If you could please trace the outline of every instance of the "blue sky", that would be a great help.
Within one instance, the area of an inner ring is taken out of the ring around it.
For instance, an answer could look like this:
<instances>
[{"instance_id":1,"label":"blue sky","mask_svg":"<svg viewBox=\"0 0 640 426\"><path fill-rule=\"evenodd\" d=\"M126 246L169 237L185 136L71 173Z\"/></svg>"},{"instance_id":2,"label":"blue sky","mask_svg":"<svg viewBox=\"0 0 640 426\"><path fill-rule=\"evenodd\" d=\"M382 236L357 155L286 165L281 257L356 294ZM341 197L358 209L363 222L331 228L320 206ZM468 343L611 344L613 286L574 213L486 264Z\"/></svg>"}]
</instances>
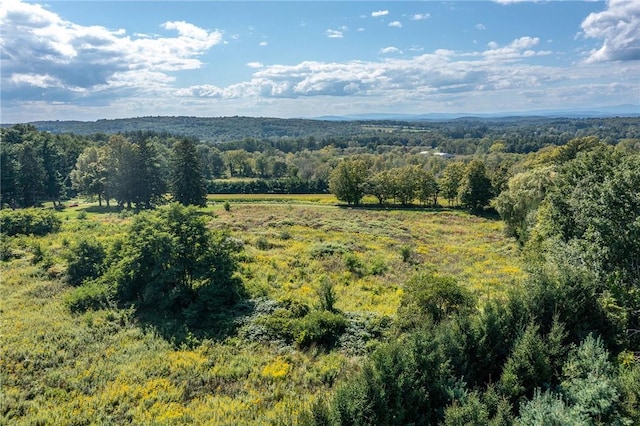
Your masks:
<instances>
[{"instance_id":1,"label":"blue sky","mask_svg":"<svg viewBox=\"0 0 640 426\"><path fill-rule=\"evenodd\" d=\"M626 104L640 105L640 0L578 1L451 1L447 2L293 1L191 1L63 1L33 2L3 0L0 10L2 123L41 120L88 120L155 115L309 117L373 113L423 114L434 113L507 113L545 110L598 108Z\"/></svg>"}]
</instances>

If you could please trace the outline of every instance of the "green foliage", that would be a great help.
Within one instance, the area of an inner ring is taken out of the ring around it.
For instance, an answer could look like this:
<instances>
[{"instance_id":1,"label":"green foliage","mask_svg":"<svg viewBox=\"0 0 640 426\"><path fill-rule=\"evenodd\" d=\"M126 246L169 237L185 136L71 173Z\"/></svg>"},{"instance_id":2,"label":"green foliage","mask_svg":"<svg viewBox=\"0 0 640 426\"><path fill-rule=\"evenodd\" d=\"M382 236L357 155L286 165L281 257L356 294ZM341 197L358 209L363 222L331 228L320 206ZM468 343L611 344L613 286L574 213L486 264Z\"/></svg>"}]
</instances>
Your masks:
<instances>
[{"instance_id":1,"label":"green foliage","mask_svg":"<svg viewBox=\"0 0 640 426\"><path fill-rule=\"evenodd\" d=\"M400 254L402 259L402 261L406 263L410 261L413 255L413 248L409 245L406 244L401 246L400 250Z\"/></svg>"},{"instance_id":2,"label":"green foliage","mask_svg":"<svg viewBox=\"0 0 640 426\"><path fill-rule=\"evenodd\" d=\"M273 338L282 339L288 343L294 343L301 348L308 348L314 346L321 346L327 348L333 347L347 327L347 320L342 314L325 310L311 310L305 305L298 302L285 301L282 307L273 311L270 315L264 316L258 319L257 323L265 327Z\"/></svg>"},{"instance_id":3,"label":"green foliage","mask_svg":"<svg viewBox=\"0 0 640 426\"><path fill-rule=\"evenodd\" d=\"M346 202L350 204L358 205L365 193L365 189L368 172L368 168L367 163L363 160L352 160L344 159L338 163L336 167L331 173L329 180L329 191L334 194L338 200Z\"/></svg>"},{"instance_id":4,"label":"green foliage","mask_svg":"<svg viewBox=\"0 0 640 426\"><path fill-rule=\"evenodd\" d=\"M476 213L482 211L489 203L493 194L490 180L487 176L485 166L483 162L479 160L473 160L466 165L465 173L459 186L459 197L463 206L472 212Z\"/></svg>"},{"instance_id":5,"label":"green foliage","mask_svg":"<svg viewBox=\"0 0 640 426\"><path fill-rule=\"evenodd\" d=\"M255 247L261 250L266 250L270 249L272 245L271 244L265 236L260 236L256 241L255 245L257 246Z\"/></svg>"},{"instance_id":6,"label":"green foliage","mask_svg":"<svg viewBox=\"0 0 640 426\"><path fill-rule=\"evenodd\" d=\"M312 258L321 258L335 255L336 254L341 254L349 252L349 249L344 245L339 243L329 242L324 243L320 243L312 245L309 250L310 254Z\"/></svg>"},{"instance_id":7,"label":"green foliage","mask_svg":"<svg viewBox=\"0 0 640 426\"><path fill-rule=\"evenodd\" d=\"M530 229L535 223L537 210L540 204L544 199L547 193L552 186L552 177L554 173L552 167L543 167L518 174L511 178L508 183L508 188L501 193L496 199L496 209L506 224L505 231L507 235L515 237L523 246L529 238Z\"/></svg>"},{"instance_id":8,"label":"green foliage","mask_svg":"<svg viewBox=\"0 0 640 426\"><path fill-rule=\"evenodd\" d=\"M335 291L334 286L330 279L325 276L321 278L317 293L319 301L319 307L321 311L336 312L335 304L337 300L337 296Z\"/></svg>"},{"instance_id":9,"label":"green foliage","mask_svg":"<svg viewBox=\"0 0 640 426\"><path fill-rule=\"evenodd\" d=\"M231 209L231 205L228 200L225 200L224 204L223 205L225 211L229 212Z\"/></svg>"},{"instance_id":10,"label":"green foliage","mask_svg":"<svg viewBox=\"0 0 640 426\"><path fill-rule=\"evenodd\" d=\"M532 400L527 402L523 403L520 409L520 416L515 424L525 426L531 425L542 426L580 426L590 424L584 417L567 406L561 397L549 391L541 392L537 390Z\"/></svg>"},{"instance_id":11,"label":"green foliage","mask_svg":"<svg viewBox=\"0 0 640 426\"><path fill-rule=\"evenodd\" d=\"M322 311L312 311L297 321L294 326L294 332L293 339L299 346L305 348L314 345L319 345L327 347L332 347L345 329L347 324L344 315L324 310Z\"/></svg>"},{"instance_id":12,"label":"green foliage","mask_svg":"<svg viewBox=\"0 0 640 426\"><path fill-rule=\"evenodd\" d=\"M548 387L552 376L552 369L546 343L540 335L538 326L530 324L524 331L513 347L512 352L504 366L498 385L499 390L515 405L523 401L525 397L530 397L535 389Z\"/></svg>"},{"instance_id":13,"label":"green foliage","mask_svg":"<svg viewBox=\"0 0 640 426\"><path fill-rule=\"evenodd\" d=\"M171 164L171 182L170 184L171 194L174 200L184 205L206 206L206 187L201 170L201 164L199 160L194 142L190 139L185 138L176 142L173 147L173 154Z\"/></svg>"},{"instance_id":14,"label":"green foliage","mask_svg":"<svg viewBox=\"0 0 640 426\"><path fill-rule=\"evenodd\" d=\"M580 416L589 418L594 422L608 424L614 424L619 417L618 411L619 395L614 378L614 367L608 359L609 355L600 339L588 336L579 347L571 351L563 369L564 380L561 384L561 390L572 407Z\"/></svg>"},{"instance_id":15,"label":"green foliage","mask_svg":"<svg viewBox=\"0 0 640 426\"><path fill-rule=\"evenodd\" d=\"M458 161L447 163L439 181L439 185L441 193L448 201L450 205L452 204L458 199L460 186L465 173L465 164Z\"/></svg>"},{"instance_id":16,"label":"green foliage","mask_svg":"<svg viewBox=\"0 0 640 426\"><path fill-rule=\"evenodd\" d=\"M346 269L357 277L362 277L365 273L365 266L358 256L352 252L348 252L343 255L343 259Z\"/></svg>"},{"instance_id":17,"label":"green foliage","mask_svg":"<svg viewBox=\"0 0 640 426\"><path fill-rule=\"evenodd\" d=\"M398 320L402 327L413 327L431 321L438 323L455 315L470 313L475 306L475 298L472 293L461 285L452 277L438 275L428 272L424 272L416 275L406 283L398 313Z\"/></svg>"},{"instance_id":18,"label":"green foliage","mask_svg":"<svg viewBox=\"0 0 640 426\"><path fill-rule=\"evenodd\" d=\"M195 305L205 311L214 310L218 306L235 301L238 294L232 277L236 267L235 253L240 249L238 242L223 233L208 230L205 222L194 207L186 208L175 203L151 213L141 213L135 217L131 226L128 238L124 241L119 254L120 260L110 271L116 278L118 293L121 300L133 303L143 309L151 309L158 311L180 312L184 309L191 308L190 315L196 315L192 311Z\"/></svg>"},{"instance_id":19,"label":"green foliage","mask_svg":"<svg viewBox=\"0 0 640 426\"><path fill-rule=\"evenodd\" d=\"M519 424L570 425L597 424L624 424L623 420L618 411L619 403L619 395L614 378L613 366L608 359L608 354L601 341L589 335L579 346L571 351L565 364L563 370L564 379L560 386L560 396L549 391L544 393L536 392L532 400L521 406Z\"/></svg>"},{"instance_id":20,"label":"green foliage","mask_svg":"<svg viewBox=\"0 0 640 426\"><path fill-rule=\"evenodd\" d=\"M101 275L103 271L103 263L106 256L106 252L102 244L96 240L83 239L77 242L70 250L67 256L68 267L67 268L67 274L69 282L74 285L80 285L87 279L94 279Z\"/></svg>"},{"instance_id":21,"label":"green foliage","mask_svg":"<svg viewBox=\"0 0 640 426\"><path fill-rule=\"evenodd\" d=\"M454 403L446 408L444 425L449 426L461 426L465 425L470 426L483 426L489 424L489 413L486 407L481 401L479 394L475 391L464 396L461 401L454 401Z\"/></svg>"},{"instance_id":22,"label":"green foliage","mask_svg":"<svg viewBox=\"0 0 640 426\"><path fill-rule=\"evenodd\" d=\"M622 417L629 420L631 424L640 424L640 363L632 360L631 365L623 365L620 370L618 377L618 389L620 393L619 403L620 401L619 409Z\"/></svg>"},{"instance_id":23,"label":"green foliage","mask_svg":"<svg viewBox=\"0 0 640 426\"><path fill-rule=\"evenodd\" d=\"M444 419L444 410L459 387L451 375L447 363L429 332L421 332L410 337L407 341L390 343L382 346L374 352L358 374L343 383L338 388L332 405L339 424L377 425L434 424Z\"/></svg>"},{"instance_id":24,"label":"green foliage","mask_svg":"<svg viewBox=\"0 0 640 426\"><path fill-rule=\"evenodd\" d=\"M77 159L75 167L70 174L70 178L74 189L78 190L82 194L89 196L98 196L99 205L101 206L103 197L108 193L107 183L109 182L109 177L107 172L108 168L107 149L92 146L85 149Z\"/></svg>"},{"instance_id":25,"label":"green foliage","mask_svg":"<svg viewBox=\"0 0 640 426\"><path fill-rule=\"evenodd\" d=\"M84 281L83 285L76 288L65 297L65 303L71 312L75 313L84 312L88 310L93 310L104 309L109 307L115 305L115 288L103 280Z\"/></svg>"},{"instance_id":26,"label":"green foliage","mask_svg":"<svg viewBox=\"0 0 640 426\"><path fill-rule=\"evenodd\" d=\"M19 234L28 235L45 235L59 230L62 222L53 210L35 209L9 210L0 210L0 231L6 235L11 236Z\"/></svg>"}]
</instances>

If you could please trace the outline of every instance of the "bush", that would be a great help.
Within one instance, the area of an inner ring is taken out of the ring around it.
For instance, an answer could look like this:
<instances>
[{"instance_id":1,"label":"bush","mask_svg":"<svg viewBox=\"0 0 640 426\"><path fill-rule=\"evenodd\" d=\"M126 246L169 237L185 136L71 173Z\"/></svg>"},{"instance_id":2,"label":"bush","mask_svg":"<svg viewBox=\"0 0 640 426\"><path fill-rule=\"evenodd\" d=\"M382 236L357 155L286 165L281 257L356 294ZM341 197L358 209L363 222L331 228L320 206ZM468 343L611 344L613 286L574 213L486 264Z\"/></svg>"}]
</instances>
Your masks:
<instances>
[{"instance_id":1,"label":"bush","mask_svg":"<svg viewBox=\"0 0 640 426\"><path fill-rule=\"evenodd\" d=\"M384 274L387 270L388 268L384 260L380 258L372 259L369 269L370 274L376 276L380 276Z\"/></svg>"},{"instance_id":2,"label":"bush","mask_svg":"<svg viewBox=\"0 0 640 426\"><path fill-rule=\"evenodd\" d=\"M345 266L350 272L356 276L360 277L364 275L365 268L362 262L355 253L348 252L343 256L343 260L345 264Z\"/></svg>"},{"instance_id":3,"label":"bush","mask_svg":"<svg viewBox=\"0 0 640 426\"><path fill-rule=\"evenodd\" d=\"M322 243L314 244L310 249L310 254L312 258L319 258L331 256L337 254L342 254L347 252L350 250L345 246L338 243L326 242L328 243Z\"/></svg>"},{"instance_id":4,"label":"bush","mask_svg":"<svg viewBox=\"0 0 640 426\"><path fill-rule=\"evenodd\" d=\"M105 256L105 250L101 243L97 241L81 240L71 249L67 256L68 266L67 274L69 282L74 285L80 285L84 280L97 278L101 273Z\"/></svg>"},{"instance_id":5,"label":"bush","mask_svg":"<svg viewBox=\"0 0 640 426\"><path fill-rule=\"evenodd\" d=\"M55 211L31 208L30 209L14 210L0 210L0 232L10 236L21 234L27 235L31 234L41 236L49 233L59 231L61 224L61 220L56 216Z\"/></svg>"},{"instance_id":6,"label":"bush","mask_svg":"<svg viewBox=\"0 0 640 426\"><path fill-rule=\"evenodd\" d=\"M84 282L86 283L76 288L72 292L67 295L65 302L68 308L73 312L84 312L91 309L94 310L106 308L112 304L115 293L115 288L97 280Z\"/></svg>"},{"instance_id":7,"label":"bush","mask_svg":"<svg viewBox=\"0 0 640 426\"><path fill-rule=\"evenodd\" d=\"M256 247L261 250L267 250L271 248L271 245L266 237L262 236L260 236L256 241Z\"/></svg>"},{"instance_id":8,"label":"bush","mask_svg":"<svg viewBox=\"0 0 640 426\"><path fill-rule=\"evenodd\" d=\"M343 315L327 311L313 311L296 322L294 327L295 341L300 347L309 347L313 345L321 345L327 347L333 346L345 329L347 324L346 320Z\"/></svg>"},{"instance_id":9,"label":"bush","mask_svg":"<svg viewBox=\"0 0 640 426\"><path fill-rule=\"evenodd\" d=\"M319 308L324 311L335 312L335 305L337 298L334 288L333 283L326 277L322 277L320 285L317 290L317 292L319 299Z\"/></svg>"},{"instance_id":10,"label":"bush","mask_svg":"<svg viewBox=\"0 0 640 426\"><path fill-rule=\"evenodd\" d=\"M405 262L406 263L410 261L413 253L413 248L409 245L404 245L400 248L400 252L403 262Z\"/></svg>"},{"instance_id":11,"label":"bush","mask_svg":"<svg viewBox=\"0 0 640 426\"><path fill-rule=\"evenodd\" d=\"M453 277L442 276L431 273L420 273L409 280L405 287L398 314L399 321L409 326L424 323L426 318L436 323L440 322L447 318L457 314L468 314L475 305L475 298L469 290L457 283Z\"/></svg>"},{"instance_id":12,"label":"bush","mask_svg":"<svg viewBox=\"0 0 640 426\"><path fill-rule=\"evenodd\" d=\"M318 345L328 347L333 347L347 326L347 320L342 314L326 311L308 311L308 305L293 301L289 308L282 307L275 310L270 315L262 317L255 322L259 325L264 326L272 337L282 339L289 343L295 343L303 348Z\"/></svg>"}]
</instances>

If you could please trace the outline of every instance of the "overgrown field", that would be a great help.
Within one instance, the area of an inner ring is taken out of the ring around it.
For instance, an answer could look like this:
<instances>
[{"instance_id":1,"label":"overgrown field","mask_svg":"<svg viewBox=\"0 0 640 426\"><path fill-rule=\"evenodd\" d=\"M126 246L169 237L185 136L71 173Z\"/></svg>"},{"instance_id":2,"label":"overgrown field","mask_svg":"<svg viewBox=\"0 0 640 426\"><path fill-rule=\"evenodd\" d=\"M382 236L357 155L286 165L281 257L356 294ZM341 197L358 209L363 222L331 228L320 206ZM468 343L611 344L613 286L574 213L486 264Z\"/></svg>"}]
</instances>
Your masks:
<instances>
[{"instance_id":1,"label":"overgrown field","mask_svg":"<svg viewBox=\"0 0 640 426\"><path fill-rule=\"evenodd\" d=\"M232 199L226 209L219 201L205 210L211 227L228 229L232 236L245 242L239 272L247 294L225 334L203 339L188 335L172 338L139 319L132 309L109 308L73 314L68 307L73 288L65 282L66 253L80 238L110 241L122 234L131 216L84 206L60 212L63 223L61 231L44 237L18 236L4 240L1 284L0 423L7 424L297 424L297 414L331 391L334 385L359 367L363 356L380 342L393 321L406 281L419 271L429 270L453 276L482 297L499 297L507 286L516 285L524 276L516 244L504 237L502 222L454 211L349 209L330 206L324 196L288 203L255 199L242 203ZM322 290L329 282L337 309L348 321L339 338L330 345L307 344L309 336L289 330L291 338L273 331L288 326L277 313L285 309L310 310L322 302Z\"/></svg>"}]
</instances>

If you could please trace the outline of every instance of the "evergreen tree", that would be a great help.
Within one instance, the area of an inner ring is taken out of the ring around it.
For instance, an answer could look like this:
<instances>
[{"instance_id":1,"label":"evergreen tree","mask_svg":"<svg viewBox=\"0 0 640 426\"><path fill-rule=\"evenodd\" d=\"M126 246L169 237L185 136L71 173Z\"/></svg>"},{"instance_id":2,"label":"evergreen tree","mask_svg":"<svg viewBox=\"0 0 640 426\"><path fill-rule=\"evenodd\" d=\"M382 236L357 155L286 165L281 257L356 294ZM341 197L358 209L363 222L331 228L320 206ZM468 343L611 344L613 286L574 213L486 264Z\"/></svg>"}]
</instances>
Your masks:
<instances>
[{"instance_id":1,"label":"evergreen tree","mask_svg":"<svg viewBox=\"0 0 640 426\"><path fill-rule=\"evenodd\" d=\"M479 160L472 160L467 166L459 190L460 201L467 209L473 212L480 212L484 207L488 205L492 197L492 192L491 181L487 176L485 166L483 162Z\"/></svg>"},{"instance_id":2,"label":"evergreen tree","mask_svg":"<svg viewBox=\"0 0 640 426\"><path fill-rule=\"evenodd\" d=\"M136 168L138 172L135 177L136 179L134 187L134 197L137 208L143 207L147 209L151 208L152 204L157 203L162 197L166 190L166 184L163 178L162 169L155 144L152 140L145 138L140 141L137 146L137 156L138 164Z\"/></svg>"},{"instance_id":3,"label":"evergreen tree","mask_svg":"<svg viewBox=\"0 0 640 426\"><path fill-rule=\"evenodd\" d=\"M46 172L43 166L42 161L34 142L30 141L26 141L21 146L20 152L18 156L20 166L17 177L19 200L19 206L24 207L28 207L37 205L44 192L44 183Z\"/></svg>"},{"instance_id":4,"label":"evergreen tree","mask_svg":"<svg viewBox=\"0 0 640 426\"><path fill-rule=\"evenodd\" d=\"M194 141L187 139L183 139L174 143L173 150L173 156L171 164L171 193L174 200L184 205L194 205L204 207L206 204L206 187Z\"/></svg>"},{"instance_id":5,"label":"evergreen tree","mask_svg":"<svg viewBox=\"0 0 640 426\"><path fill-rule=\"evenodd\" d=\"M126 207L130 209L135 199L135 190L138 172L137 168L138 162L138 153L136 147L127 139L121 135L115 135L110 137L107 147L108 157L108 186L107 190L110 196L116 199L119 206L123 207L126 203Z\"/></svg>"},{"instance_id":6,"label":"evergreen tree","mask_svg":"<svg viewBox=\"0 0 640 426\"><path fill-rule=\"evenodd\" d=\"M4 143L0 148L0 208L8 205L13 208L17 207L18 197L18 171L19 165L14 155Z\"/></svg>"},{"instance_id":7,"label":"evergreen tree","mask_svg":"<svg viewBox=\"0 0 640 426\"><path fill-rule=\"evenodd\" d=\"M62 152L56 145L54 141L50 135L45 135L40 146L39 153L45 171L44 180L44 194L48 199L52 200L55 205L62 195L63 197L65 176L62 174L67 172L64 168Z\"/></svg>"}]
</instances>

